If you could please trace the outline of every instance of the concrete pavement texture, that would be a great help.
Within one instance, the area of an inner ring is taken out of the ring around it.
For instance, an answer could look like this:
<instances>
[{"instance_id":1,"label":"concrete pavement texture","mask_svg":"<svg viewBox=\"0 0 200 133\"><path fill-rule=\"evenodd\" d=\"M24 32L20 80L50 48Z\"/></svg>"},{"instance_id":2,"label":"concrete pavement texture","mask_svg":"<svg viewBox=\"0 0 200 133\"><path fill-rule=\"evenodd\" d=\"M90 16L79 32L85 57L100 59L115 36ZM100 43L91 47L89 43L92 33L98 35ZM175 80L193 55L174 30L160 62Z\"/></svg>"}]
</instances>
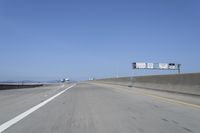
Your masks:
<instances>
[{"instance_id":1,"label":"concrete pavement texture","mask_svg":"<svg viewBox=\"0 0 200 133\"><path fill-rule=\"evenodd\" d=\"M148 96L141 93L137 93L133 90L126 91L128 90L118 86L113 86L97 84L80 83L65 91L60 95L45 105L33 112L29 115L2 132L9 133L200 133L200 109L194 107L181 104L175 102ZM4 90L0 91L0 126L11 119L32 107L50 98L60 92L71 86L70 84L66 85L55 86L42 88L42 87L30 89ZM191 100L199 100L199 96ZM162 91L156 94L161 95ZM174 95L169 98L175 97Z\"/></svg>"}]
</instances>

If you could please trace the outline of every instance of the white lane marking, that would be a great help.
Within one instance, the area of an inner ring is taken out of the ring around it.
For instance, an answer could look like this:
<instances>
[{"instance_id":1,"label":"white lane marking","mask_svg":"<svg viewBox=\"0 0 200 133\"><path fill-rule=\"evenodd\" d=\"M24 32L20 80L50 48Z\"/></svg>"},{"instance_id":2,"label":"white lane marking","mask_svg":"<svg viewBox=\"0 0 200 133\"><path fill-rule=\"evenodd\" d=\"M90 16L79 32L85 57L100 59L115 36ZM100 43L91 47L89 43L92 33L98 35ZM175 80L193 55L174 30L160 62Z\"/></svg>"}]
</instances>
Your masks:
<instances>
[{"instance_id":1,"label":"white lane marking","mask_svg":"<svg viewBox=\"0 0 200 133\"><path fill-rule=\"evenodd\" d=\"M41 103L31 108L23 113L22 113L19 115L8 121L1 125L0 126L0 133L1 133L7 129L8 128L15 124L21 120L29 115L43 106L51 101L57 97L62 94L69 89L75 86L77 84L75 84L71 86L62 91L48 99Z\"/></svg>"}]
</instances>

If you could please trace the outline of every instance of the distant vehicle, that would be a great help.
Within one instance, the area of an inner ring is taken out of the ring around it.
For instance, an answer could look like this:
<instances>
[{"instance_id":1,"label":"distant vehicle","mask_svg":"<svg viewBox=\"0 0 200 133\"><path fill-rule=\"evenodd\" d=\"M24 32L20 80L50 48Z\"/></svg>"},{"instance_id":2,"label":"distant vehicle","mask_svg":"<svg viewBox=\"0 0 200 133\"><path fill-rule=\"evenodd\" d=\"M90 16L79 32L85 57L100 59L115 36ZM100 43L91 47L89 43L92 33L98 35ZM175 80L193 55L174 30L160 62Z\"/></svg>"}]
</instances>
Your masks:
<instances>
[{"instance_id":1,"label":"distant vehicle","mask_svg":"<svg viewBox=\"0 0 200 133\"><path fill-rule=\"evenodd\" d=\"M90 81L94 80L94 78L89 78L89 82Z\"/></svg>"},{"instance_id":2,"label":"distant vehicle","mask_svg":"<svg viewBox=\"0 0 200 133\"><path fill-rule=\"evenodd\" d=\"M67 78L63 79L61 79L61 82L65 83L63 82L67 82L71 81Z\"/></svg>"}]
</instances>

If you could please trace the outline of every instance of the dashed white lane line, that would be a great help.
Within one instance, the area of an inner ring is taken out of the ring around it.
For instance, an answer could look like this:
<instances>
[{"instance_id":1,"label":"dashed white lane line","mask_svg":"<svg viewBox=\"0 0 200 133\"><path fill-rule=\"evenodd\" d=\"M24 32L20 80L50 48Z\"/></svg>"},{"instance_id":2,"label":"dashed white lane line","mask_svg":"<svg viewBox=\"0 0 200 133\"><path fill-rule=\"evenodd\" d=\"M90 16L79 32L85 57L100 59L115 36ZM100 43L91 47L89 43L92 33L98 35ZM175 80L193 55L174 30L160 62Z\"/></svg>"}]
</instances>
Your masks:
<instances>
[{"instance_id":1,"label":"dashed white lane line","mask_svg":"<svg viewBox=\"0 0 200 133\"><path fill-rule=\"evenodd\" d=\"M32 113L48 103L57 97L65 92L69 89L75 86L77 84L75 84L58 93L50 98L39 104L20 114L12 119L6 122L1 125L0 126L0 133L1 133L10 127L26 117Z\"/></svg>"}]
</instances>

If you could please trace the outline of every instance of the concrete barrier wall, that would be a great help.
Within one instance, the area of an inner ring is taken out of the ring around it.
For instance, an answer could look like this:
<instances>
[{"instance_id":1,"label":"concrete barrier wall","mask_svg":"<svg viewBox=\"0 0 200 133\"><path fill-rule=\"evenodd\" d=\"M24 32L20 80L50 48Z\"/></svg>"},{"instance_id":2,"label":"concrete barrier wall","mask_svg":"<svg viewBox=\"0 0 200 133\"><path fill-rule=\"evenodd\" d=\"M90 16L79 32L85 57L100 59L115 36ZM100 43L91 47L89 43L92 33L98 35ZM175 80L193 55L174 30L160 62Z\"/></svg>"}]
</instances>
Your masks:
<instances>
[{"instance_id":1,"label":"concrete barrier wall","mask_svg":"<svg viewBox=\"0 0 200 133\"><path fill-rule=\"evenodd\" d=\"M167 91L181 93L187 94L198 95L200 96L200 73L193 73L189 74L182 74L176 75L178 74L172 75L159 75L149 76L131 77L112 78L96 80L96 82L107 83L111 84L115 84L127 86L132 86L142 88L159 90L163 91Z\"/></svg>"}]
</instances>

